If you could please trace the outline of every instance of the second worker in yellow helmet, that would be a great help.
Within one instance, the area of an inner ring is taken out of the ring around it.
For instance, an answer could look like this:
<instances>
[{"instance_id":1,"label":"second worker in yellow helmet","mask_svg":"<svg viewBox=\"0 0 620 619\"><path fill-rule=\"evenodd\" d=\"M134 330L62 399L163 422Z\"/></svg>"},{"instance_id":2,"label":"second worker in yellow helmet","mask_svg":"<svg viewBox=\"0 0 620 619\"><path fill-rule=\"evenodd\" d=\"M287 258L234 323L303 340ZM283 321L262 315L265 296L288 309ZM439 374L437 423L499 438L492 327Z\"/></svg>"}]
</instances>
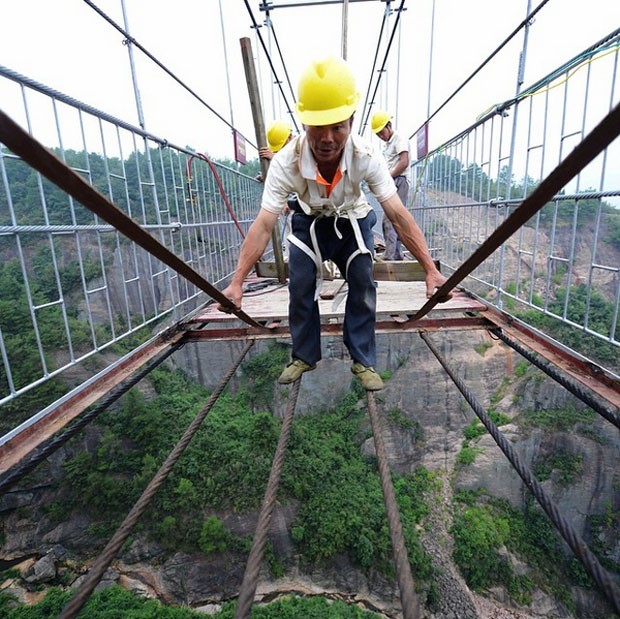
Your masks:
<instances>
[{"instance_id":1,"label":"second worker in yellow helmet","mask_svg":"<svg viewBox=\"0 0 620 619\"><path fill-rule=\"evenodd\" d=\"M405 245L424 269L427 297L447 280L435 266L421 230L399 197L385 160L371 145L352 132L353 118L360 99L353 74L345 61L333 56L313 62L303 73L298 85L297 112L305 131L272 159L265 182L260 211L250 228L242 245L236 270L223 294L241 308L244 281L265 250L280 214L286 206L289 194L296 193L299 204L292 216L292 232L289 236L289 324L292 342L292 359L278 379L281 384L295 383L306 371L314 369L321 358L321 327L318 301L324 260L332 260L346 279L348 287L343 328L343 340L353 361L351 369L367 391L383 388L382 379L374 368L376 361L376 284L373 277L374 226L377 218L362 189L362 183L366 183L393 224Z\"/></svg>"},{"instance_id":2,"label":"second worker in yellow helmet","mask_svg":"<svg viewBox=\"0 0 620 619\"><path fill-rule=\"evenodd\" d=\"M259 150L259 156L271 160L274 154L281 150L286 144L292 140L293 136L292 129L288 122L281 120L276 120L271 123L267 129L266 133L268 145L267 147L261 147Z\"/></svg>"},{"instance_id":3,"label":"second worker in yellow helmet","mask_svg":"<svg viewBox=\"0 0 620 619\"><path fill-rule=\"evenodd\" d=\"M395 131L391 121L391 116L386 112L381 110L374 113L371 120L372 131L384 142L383 154L387 162L390 173L393 178L397 188L398 195L405 206L408 202L409 183L407 176L409 164L409 144L407 139ZM385 249L382 256L384 260L397 261L403 260L403 251L402 244L389 218L383 217L382 228L384 237Z\"/></svg>"}]
</instances>

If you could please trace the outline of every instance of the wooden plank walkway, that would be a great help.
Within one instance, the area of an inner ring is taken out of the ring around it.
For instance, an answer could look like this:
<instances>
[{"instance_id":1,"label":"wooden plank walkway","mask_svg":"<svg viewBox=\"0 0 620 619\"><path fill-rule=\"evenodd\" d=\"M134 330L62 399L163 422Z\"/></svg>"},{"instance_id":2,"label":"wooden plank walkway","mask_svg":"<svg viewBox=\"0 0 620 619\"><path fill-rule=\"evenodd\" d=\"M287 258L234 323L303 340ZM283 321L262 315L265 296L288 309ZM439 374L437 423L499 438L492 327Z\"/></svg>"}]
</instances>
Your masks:
<instances>
[{"instance_id":1,"label":"wooden plank walkway","mask_svg":"<svg viewBox=\"0 0 620 619\"><path fill-rule=\"evenodd\" d=\"M246 281L246 291L242 303L243 310L256 321L273 320L280 321L288 319L288 286L267 278L251 278ZM425 284L419 281L377 281L377 318L399 315L413 315L426 303ZM347 294L347 284L341 280L331 280L324 282L322 293L323 298L318 301L322 322L343 319ZM435 307L430 314L434 316L486 310L486 305L470 297L464 291L456 289L452 299ZM193 322L219 322L238 321L237 316L220 312L215 304L210 304L191 318Z\"/></svg>"}]
</instances>

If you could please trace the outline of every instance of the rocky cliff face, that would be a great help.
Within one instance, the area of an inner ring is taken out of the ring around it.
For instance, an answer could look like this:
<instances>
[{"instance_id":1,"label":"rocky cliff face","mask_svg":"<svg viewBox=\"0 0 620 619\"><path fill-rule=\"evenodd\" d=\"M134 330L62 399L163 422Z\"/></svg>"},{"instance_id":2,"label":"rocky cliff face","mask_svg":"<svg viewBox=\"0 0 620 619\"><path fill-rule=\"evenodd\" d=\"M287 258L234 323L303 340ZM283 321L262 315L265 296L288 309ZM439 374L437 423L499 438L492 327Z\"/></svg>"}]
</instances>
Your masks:
<instances>
[{"instance_id":1,"label":"rocky cliff face","mask_svg":"<svg viewBox=\"0 0 620 619\"><path fill-rule=\"evenodd\" d=\"M458 463L465 430L475 415L421 338L405 334L378 337L378 369L393 372L384 390L377 397L391 467L398 472L414 471L420 465L438 473L444 486L432 513L425 543L442 575L438 584L442 601L432 619L468 619L478 617L532 617L605 616L605 603L595 594L582 594L577 615L569 615L544 593L537 591L530 609L509 615L489 614L467 588L450 559L450 494L459 489L482 489L520 508L530 495L521 479L489 434L476 440L477 456L467 467ZM511 420L500 428L520 456L531 466L559 450L571 453L584 464L571 484L560 484L552 472L543 485L564 516L581 536L588 536L587 517L601 515L620 508L620 437L617 428L595 415L592 421L557 433L522 423L525 410L549 409L560 415L563 409L582 405L552 380L537 372L517 377L514 372L521 359L511 349L482 332L432 334L432 339L457 375L462 378L486 409L491 405ZM145 544L138 536L106 575L107 581L116 581L144 595L158 596L162 601L202 606L235 597L242 579L246 557L232 554L214 559L179 553L165 558L157 544ZM58 576L79 573L81 568L67 557L86 557L99 551L105 541L94 538L85 518L79 517L55 527L42 513L37 521L22 516L54 489L51 485L17 489L1 498L0 512L3 517L5 541L0 558L6 567L28 560L27 573L33 583L53 582ZM295 504L278 506L272 519L271 541L286 570L283 578L274 581L265 570L261 575L257 596L266 600L289 590L311 595L321 593L357 602L388 617L399 617L399 601L397 587L376 574L364 575L341 556L332 565L306 572L299 563L289 530L296 508ZM324 360L302 380L297 414L316 414L351 388L350 362L338 338L324 339ZM203 343L185 347L173 359L206 386L214 386L240 350L242 343ZM254 529L257 514L219 514L229 530L248 536ZM273 414L283 417L288 389L274 385ZM620 561L620 539L605 539L612 560ZM59 475L65 454L59 451L51 460L50 475ZM508 603L506 592L499 590L492 593L498 601ZM371 438L362 447L367 454L375 451ZM93 437L85 432L82 445L87 446ZM267 344L258 342L254 354Z\"/></svg>"}]
</instances>

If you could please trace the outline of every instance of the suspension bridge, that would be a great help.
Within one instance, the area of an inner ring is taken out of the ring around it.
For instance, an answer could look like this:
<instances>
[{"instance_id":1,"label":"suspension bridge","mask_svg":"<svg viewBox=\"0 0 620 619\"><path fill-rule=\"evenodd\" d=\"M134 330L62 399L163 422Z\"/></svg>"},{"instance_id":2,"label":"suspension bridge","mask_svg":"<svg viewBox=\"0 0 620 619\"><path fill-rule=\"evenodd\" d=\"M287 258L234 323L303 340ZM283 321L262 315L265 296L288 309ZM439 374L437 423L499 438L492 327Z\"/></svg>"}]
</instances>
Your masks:
<instances>
[{"instance_id":1,"label":"suspension bridge","mask_svg":"<svg viewBox=\"0 0 620 619\"><path fill-rule=\"evenodd\" d=\"M83 4L103 26L124 37L139 123L135 125L1 64L0 149L0 247L4 264L3 277L13 282L12 310L0 313L0 408L4 433L0 440L0 488L6 493L152 371L181 348L199 343L244 342L242 349L213 392L93 564L59 617L76 617L256 341L289 338L285 260L278 236L245 285L249 293L239 310L221 293L235 268L240 246L261 202L262 184L238 168L245 152L265 145L263 99L278 99L282 114L294 122L295 84L277 34L278 14L300 7L292 3L241 3L256 43L253 50L248 36L245 85L254 105L254 129L238 129L231 112L223 115L132 33L123 0L121 22L89 0ZM414 260L373 265L378 293L377 334L418 334L596 585L612 611L620 614L618 575L605 569L572 520L564 516L526 459L507 438L434 340L433 334L484 330L550 377L614 427L620 428L618 365L620 286L617 246L620 188L618 138L620 131L620 29L611 30L529 85L522 81L529 31L551 2L524 3L522 18L483 62L410 132L412 185L408 204L448 282L427 300L420 270ZM139 54L234 136L236 162L225 165L209 155L147 130L136 65ZM407 16L405 0L296 3L339 8L339 53L346 58L360 30L353 4L380 4L376 45L363 105L357 115L360 134L366 132L371 112L390 95L385 82L399 64L398 32ZM483 69L517 40L521 61L514 94L505 100L492 102L481 116L434 148L428 142L436 118ZM425 617L417 596L390 474L378 398L367 391L367 405L387 515L403 618ZM236 617L248 617L254 600L291 427L303 381L291 385L287 409L238 598ZM323 337L341 338L347 288L338 273L327 273L329 280L320 301ZM534 312L594 343L586 352L526 320L520 312ZM60 395L50 388L79 367L88 377ZM120 357L106 354L145 331L150 336ZM256 63L266 78L253 91L250 77ZM608 496L605 500L619 510L618 496ZM45 404L31 410L30 400ZM439 303L453 289L453 299ZM218 302L231 313L217 311Z\"/></svg>"}]
</instances>

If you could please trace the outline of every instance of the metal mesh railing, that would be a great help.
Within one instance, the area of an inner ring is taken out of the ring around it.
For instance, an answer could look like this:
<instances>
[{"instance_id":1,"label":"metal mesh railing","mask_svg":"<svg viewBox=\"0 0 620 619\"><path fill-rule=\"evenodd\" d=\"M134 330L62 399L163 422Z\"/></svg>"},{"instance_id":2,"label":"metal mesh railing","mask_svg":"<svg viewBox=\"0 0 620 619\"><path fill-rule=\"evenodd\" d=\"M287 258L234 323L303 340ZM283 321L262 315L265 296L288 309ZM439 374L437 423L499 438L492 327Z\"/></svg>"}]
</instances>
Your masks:
<instances>
[{"instance_id":1,"label":"metal mesh railing","mask_svg":"<svg viewBox=\"0 0 620 619\"><path fill-rule=\"evenodd\" d=\"M616 31L509 101L494 106L472 126L412 165L414 181L409 202L435 256L449 274L467 259L607 113L620 101L619 61L620 55L620 31ZM557 325L572 328L561 332L562 342L587 356L598 346L591 344L580 350L584 334L604 343L599 360L608 367L618 370L617 347L620 343L620 145L615 141L568 183L556 196L476 269L465 281L466 287L502 310L523 317L560 338Z\"/></svg>"},{"instance_id":2,"label":"metal mesh railing","mask_svg":"<svg viewBox=\"0 0 620 619\"><path fill-rule=\"evenodd\" d=\"M147 327L149 332L162 321L175 322L207 300L206 294L56 187L0 143L0 338L0 406L37 389L46 389L50 398L59 394L50 379ZM3 110L178 257L216 286L225 280L234 269L243 237L258 208L262 187L255 179L216 162L209 165L206 156L178 147L0 66ZM8 406L13 426L29 413L27 398L18 406ZM222 195L222 188L235 211L232 215ZM33 396L39 408L43 399Z\"/></svg>"}]
</instances>

